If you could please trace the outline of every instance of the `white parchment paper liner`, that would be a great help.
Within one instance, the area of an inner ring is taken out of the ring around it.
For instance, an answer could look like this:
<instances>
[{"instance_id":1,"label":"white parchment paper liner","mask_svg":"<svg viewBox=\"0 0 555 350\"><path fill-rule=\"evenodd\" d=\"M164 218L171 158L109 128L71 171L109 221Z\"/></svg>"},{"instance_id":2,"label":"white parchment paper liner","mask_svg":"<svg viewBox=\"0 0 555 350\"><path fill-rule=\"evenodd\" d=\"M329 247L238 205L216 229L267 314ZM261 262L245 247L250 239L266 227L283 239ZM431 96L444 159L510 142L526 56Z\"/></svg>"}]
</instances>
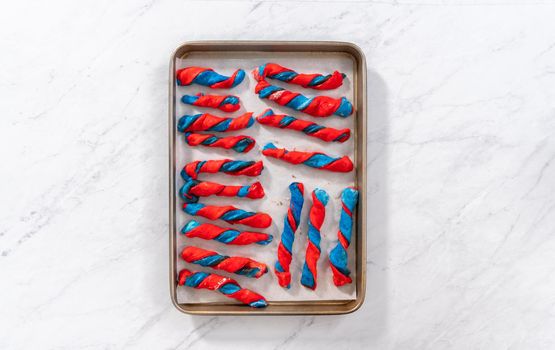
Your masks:
<instances>
[{"instance_id":1,"label":"white parchment paper liner","mask_svg":"<svg viewBox=\"0 0 555 350\"><path fill-rule=\"evenodd\" d=\"M185 267L194 271L212 272L234 278L241 286L260 293L270 301L337 300L350 300L356 298L355 283L338 288L332 283L332 274L328 260L328 254L337 241L338 223L341 209L340 194L345 187L354 185L355 172L344 174L318 170L301 165L294 165L263 156L260 149L268 142L273 142L276 146L303 151L320 151L333 156L348 155L354 161L354 149L353 136L344 143L327 143L299 132L268 127L255 123L251 128L219 135L246 134L256 139L257 145L247 154L204 147L190 147L184 142L182 134L178 133L176 156L176 189L184 185L179 172L189 161L227 158L246 160L263 160L265 168L261 176L257 178L219 174L200 174L200 180L239 185L260 181L265 189L266 197L260 200L219 197L200 198L202 203L216 205L232 205L242 209L266 212L273 217L273 225L266 229L255 229L240 225L230 225L222 221L213 221L220 226L270 233L274 236L273 242L266 246L257 245L241 246L225 245L219 242L187 238L179 234L177 238L177 272ZM354 134L354 115L347 118L332 116L325 118L316 118L259 98L254 92L255 81L251 73L254 68L266 62L275 62L299 72L332 73L335 69L348 75L342 87L335 90L321 91L308 89L270 79L270 83L311 96L322 94L334 97L346 96L353 103L352 79L355 64L348 55L329 53L295 53L249 54L247 59L245 53L194 53L177 62L177 67L194 66L210 67L223 74L229 75L237 68L243 68L247 74L245 81L235 88L214 90L196 85L177 87L177 119L184 114L209 113L221 116L238 116L247 111L254 112L255 117L270 106L276 114L287 114L334 128L350 128ZM305 184L305 200L299 228L295 236L291 268L292 276L291 288L287 290L280 287L273 271L285 215L289 204L288 186L294 180ZM322 228L321 254L318 265L318 287L314 292L299 284L307 242L307 220L311 202L311 191L317 187L325 189L331 197L326 209L326 218ZM184 262L179 256L184 245L194 245L232 256L246 256L267 264L270 271L259 279L248 278ZM184 94L194 94L198 92L237 95L241 100L241 109L233 113L185 105L178 100ZM187 287L178 287L177 298L180 303L222 302L231 300L219 293L205 290L197 290ZM179 231L192 218L181 210L182 200L177 200L177 222ZM352 280L356 279L355 261L356 241L353 237L349 252L349 264ZM201 217L193 217L200 222L209 222Z\"/></svg>"}]
</instances>

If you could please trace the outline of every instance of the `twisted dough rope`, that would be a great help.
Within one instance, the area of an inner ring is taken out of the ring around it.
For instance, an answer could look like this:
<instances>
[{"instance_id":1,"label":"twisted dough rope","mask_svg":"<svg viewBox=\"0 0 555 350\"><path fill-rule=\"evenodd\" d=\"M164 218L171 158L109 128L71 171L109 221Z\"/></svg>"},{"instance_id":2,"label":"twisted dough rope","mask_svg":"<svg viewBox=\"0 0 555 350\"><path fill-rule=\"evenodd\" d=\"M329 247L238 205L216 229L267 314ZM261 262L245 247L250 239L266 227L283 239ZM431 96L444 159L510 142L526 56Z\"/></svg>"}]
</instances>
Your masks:
<instances>
[{"instance_id":1,"label":"twisted dough rope","mask_svg":"<svg viewBox=\"0 0 555 350\"><path fill-rule=\"evenodd\" d=\"M255 119L261 124L283 129L290 129L302 132L309 136L317 138L327 142L344 142L350 138L350 129L346 128L341 130L320 125L310 121L299 119L289 115L279 115L274 113L272 109L267 109Z\"/></svg>"},{"instance_id":2,"label":"twisted dough rope","mask_svg":"<svg viewBox=\"0 0 555 350\"><path fill-rule=\"evenodd\" d=\"M262 150L262 154L268 157L279 159L292 164L303 164L313 168L335 172L349 172L353 170L353 164L351 160L348 156L345 156L338 158L331 157L323 153L317 152L310 152L292 151L282 148L277 148L273 143L267 143Z\"/></svg>"},{"instance_id":3,"label":"twisted dough rope","mask_svg":"<svg viewBox=\"0 0 555 350\"><path fill-rule=\"evenodd\" d=\"M351 283L350 272L348 268L348 255L347 250L350 244L352 232L352 227L353 223L352 216L358 201L359 192L353 188L345 188L341 195L342 207L339 224L338 239L339 240L337 244L329 253L329 260L333 275L333 281L336 286L340 286Z\"/></svg>"},{"instance_id":4,"label":"twisted dough rope","mask_svg":"<svg viewBox=\"0 0 555 350\"><path fill-rule=\"evenodd\" d=\"M255 87L255 91L261 99L266 98L279 104L308 114L315 117L327 117L333 114L343 117L347 117L353 113L353 105L344 97L337 99L326 96L307 97L299 93L290 91L278 86L271 85L264 80L260 80Z\"/></svg>"},{"instance_id":5,"label":"twisted dough rope","mask_svg":"<svg viewBox=\"0 0 555 350\"><path fill-rule=\"evenodd\" d=\"M249 185L239 186L230 186L212 182L208 182L188 179L178 192L180 196L186 203L195 203L199 201L199 197L205 197L213 195L228 197L239 197L253 199L263 198L265 194L262 186L259 181Z\"/></svg>"},{"instance_id":6,"label":"twisted dough rope","mask_svg":"<svg viewBox=\"0 0 555 350\"><path fill-rule=\"evenodd\" d=\"M177 70L176 75L178 85L185 86L195 83L203 86L207 86L211 88L231 88L236 86L242 82L245 76L244 70L240 69L236 70L230 77L219 74L214 71L210 68L192 66Z\"/></svg>"},{"instance_id":7,"label":"twisted dough rope","mask_svg":"<svg viewBox=\"0 0 555 350\"><path fill-rule=\"evenodd\" d=\"M226 296L237 300L252 307L259 308L266 307L268 304L264 297L250 290L242 288L234 279L210 273L200 272L193 272L187 269L184 269L179 272L178 281L178 285L191 287L197 289L208 289L214 291L218 291Z\"/></svg>"},{"instance_id":8,"label":"twisted dough rope","mask_svg":"<svg viewBox=\"0 0 555 350\"><path fill-rule=\"evenodd\" d=\"M276 79L287 83L299 85L306 88L321 90L327 90L334 89L342 85L343 80L346 76L345 74L335 71L331 74L324 75L315 73L316 74L308 74L298 73L289 68L284 67L278 64L272 63L267 63L260 66L255 70L253 72L256 80L258 81L267 77L272 79Z\"/></svg>"},{"instance_id":9,"label":"twisted dough rope","mask_svg":"<svg viewBox=\"0 0 555 350\"><path fill-rule=\"evenodd\" d=\"M185 134L185 142L191 146L196 146L200 145L210 147L214 147L226 149L231 149L239 153L247 153L254 147L255 141L252 137L244 135L231 136L223 137L219 137L213 134L202 134L187 132Z\"/></svg>"},{"instance_id":10,"label":"twisted dough rope","mask_svg":"<svg viewBox=\"0 0 555 350\"><path fill-rule=\"evenodd\" d=\"M193 115L185 115L179 119L177 127L178 131L183 132L208 131L223 132L245 129L251 127L254 123L254 119L252 116L252 111L235 118L221 117L206 113Z\"/></svg>"},{"instance_id":11,"label":"twisted dough rope","mask_svg":"<svg viewBox=\"0 0 555 350\"><path fill-rule=\"evenodd\" d=\"M190 238L198 238L206 240L214 240L227 245L245 245L252 244L267 245L273 240L273 236L265 233L245 231L240 231L229 228L224 228L208 223L204 223L202 224L194 220L191 220L182 228L181 233Z\"/></svg>"},{"instance_id":12,"label":"twisted dough rope","mask_svg":"<svg viewBox=\"0 0 555 350\"><path fill-rule=\"evenodd\" d=\"M277 252L277 256L278 260L275 264L275 273L278 279L278 282L281 287L290 288L291 280L290 266L292 259L292 250L294 239L294 234L298 227L300 221L300 217L304 201L303 195L304 193L304 185L298 182L294 182L289 185L289 189L291 194L290 204L286 215L284 219L284 226Z\"/></svg>"},{"instance_id":13,"label":"twisted dough rope","mask_svg":"<svg viewBox=\"0 0 555 350\"><path fill-rule=\"evenodd\" d=\"M220 270L253 278L258 278L265 274L268 270L265 264L246 257L230 256L223 255L216 252L193 246L187 246L182 251L181 256L186 262L200 265L206 267L210 267L216 270Z\"/></svg>"},{"instance_id":14,"label":"twisted dough rope","mask_svg":"<svg viewBox=\"0 0 555 350\"><path fill-rule=\"evenodd\" d=\"M312 193L313 204L309 212L308 229L308 233L307 237L308 241L301 279L301 284L308 288L315 290L317 286L317 264L321 251L320 245L321 237L320 230L325 218L325 206L327 205L329 198L328 194L324 190L316 188Z\"/></svg>"},{"instance_id":15,"label":"twisted dough rope","mask_svg":"<svg viewBox=\"0 0 555 350\"><path fill-rule=\"evenodd\" d=\"M231 206L219 206L207 205L199 203L183 203L183 210L188 214L195 216L201 216L213 220L219 219L231 224L241 224L257 228L266 228L270 226L272 222L272 218L266 213L252 212L247 211Z\"/></svg>"},{"instance_id":16,"label":"twisted dough rope","mask_svg":"<svg viewBox=\"0 0 555 350\"><path fill-rule=\"evenodd\" d=\"M230 175L237 176L241 175L250 176L256 176L260 175L264 167L262 161L249 161L225 159L219 159L221 160L216 160L194 161L185 165L181 172L181 175L184 180L190 179L197 179L199 173L216 173L221 172Z\"/></svg>"},{"instance_id":17,"label":"twisted dough rope","mask_svg":"<svg viewBox=\"0 0 555 350\"><path fill-rule=\"evenodd\" d=\"M181 101L186 104L195 106L200 107L204 107L217 109L221 110L225 112L233 112L240 109L240 101L239 97L231 95L206 95L202 93L198 93L195 95L186 95L182 96Z\"/></svg>"}]
</instances>

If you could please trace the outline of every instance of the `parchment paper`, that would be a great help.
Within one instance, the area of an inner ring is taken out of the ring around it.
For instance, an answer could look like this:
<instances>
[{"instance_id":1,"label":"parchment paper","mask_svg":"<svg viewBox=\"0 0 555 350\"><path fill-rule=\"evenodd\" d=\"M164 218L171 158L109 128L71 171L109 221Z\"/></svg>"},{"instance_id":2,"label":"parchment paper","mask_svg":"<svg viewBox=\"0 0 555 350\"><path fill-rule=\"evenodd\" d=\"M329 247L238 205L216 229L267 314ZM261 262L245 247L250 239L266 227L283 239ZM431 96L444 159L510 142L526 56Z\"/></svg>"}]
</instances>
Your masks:
<instances>
[{"instance_id":1,"label":"parchment paper","mask_svg":"<svg viewBox=\"0 0 555 350\"><path fill-rule=\"evenodd\" d=\"M277 114L287 114L335 128L350 128L352 132L351 138L345 143L328 143L292 130L284 130L260 125L256 122L251 128L233 132L216 134L223 136L245 134L255 138L257 145L247 154L201 146L191 147L186 144L181 133L177 136L176 167L176 189L184 184L179 172L189 161L227 158L246 160L263 160L265 169L258 178L220 174L200 174L200 180L239 185L261 181L266 193L265 198L258 200L214 196L201 198L201 203L217 205L232 205L242 209L266 212L273 217L273 225L266 229L255 229L240 225L231 225L221 221L211 222L220 226L270 233L275 239L267 246L256 245L240 246L225 245L220 242L186 238L179 233L177 239L177 272L184 267L194 271L213 272L234 278L243 287L251 289L261 294L271 301L326 300L348 300L356 298L355 283L338 288L334 285L328 259L328 253L336 244L341 205L340 194L343 188L354 185L355 171L346 174L323 171L300 165L294 165L263 156L260 149L268 142L273 142L276 146L305 151L321 151L332 156L348 155L356 163L354 156L354 114L347 118L332 116L325 118L316 118L259 98L254 92L255 82L251 71L265 62L274 62L303 73L332 73L335 69L348 75L342 87L335 90L321 91L308 89L270 79L270 83L311 96L322 94L334 97L346 96L353 103L353 78L354 63L349 56L337 53L254 53L246 55L242 53L195 53L177 62L177 67L196 66L210 67L223 74L229 75L237 68L245 69L247 77L240 85L232 89L212 89L196 85L177 87L176 105L177 119L184 114L210 113L221 116L238 116L250 110L256 116L269 107ZM296 233L293 249L293 260L291 265L292 281L290 290L281 288L274 273L274 265L277 258L277 249L290 196L288 186L295 180L305 184L305 200L299 228ZM322 230L321 253L318 265L318 285L315 292L299 284L307 243L307 217L312 204L311 193L316 186L325 189L330 197ZM185 245L194 245L230 256L246 256L268 264L269 272L259 279L249 278L186 263L180 257L180 252ZM194 94L198 92L237 95L241 100L241 109L233 113L226 113L216 110L185 105L178 100L185 94ZM181 303L226 302L231 301L219 293L205 290L197 290L187 287L178 287L177 298ZM191 217L181 210L182 200L177 200L177 228L179 232L185 223L192 219L202 222L209 222L201 217ZM349 249L349 265L353 282L356 278L355 261L355 238Z\"/></svg>"}]
</instances>

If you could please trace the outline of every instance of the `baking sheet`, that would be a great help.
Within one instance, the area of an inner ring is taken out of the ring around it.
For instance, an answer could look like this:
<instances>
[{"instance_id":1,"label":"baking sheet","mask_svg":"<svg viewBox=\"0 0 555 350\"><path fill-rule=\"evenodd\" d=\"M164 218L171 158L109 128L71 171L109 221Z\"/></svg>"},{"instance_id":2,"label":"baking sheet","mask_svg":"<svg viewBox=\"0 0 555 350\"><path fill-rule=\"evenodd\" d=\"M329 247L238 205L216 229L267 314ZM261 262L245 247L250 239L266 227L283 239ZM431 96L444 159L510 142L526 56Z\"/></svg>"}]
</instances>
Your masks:
<instances>
[{"instance_id":1,"label":"baking sheet","mask_svg":"<svg viewBox=\"0 0 555 350\"><path fill-rule=\"evenodd\" d=\"M312 90L270 79L270 83L311 96L322 94L334 97L344 96L354 103L352 78L355 64L349 55L338 53L232 53L194 52L176 62L177 69L187 66L202 66L209 67L228 76L237 68L243 68L247 74L245 80L238 86L232 89L212 89L196 85L176 87L176 121L184 114L210 113L215 115L236 117L248 111L258 115L267 108L272 108L276 114L288 114L334 128L350 128L352 132L351 138L343 143L327 143L295 131L263 126L257 123L248 129L225 133L225 136L244 134L255 138L257 144L250 152L243 154L229 150L187 146L181 133L177 133L176 144L176 190L184 184L179 172L186 163L196 160L219 159L263 160L265 168L260 177L232 176L221 174L201 174L198 179L232 185L242 185L260 181L266 193L265 199L254 200L231 197L203 197L200 202L210 205L232 205L245 210L266 212L272 216L273 222L268 229L255 229L242 225L231 225L221 221L213 221L220 226L245 230L265 232L274 235L274 240L268 245L228 246L218 242L187 238L179 233L176 240L177 272L185 267L195 271L213 272L234 278L242 286L253 290L265 296L268 301L351 300L356 299L356 287L354 283L338 288L332 283L332 275L328 260L328 253L336 244L341 205L340 194L345 187L355 185L355 172L344 174L317 170L301 165L294 165L263 156L260 149L268 142L273 142L276 146L305 151L321 151L333 156L347 155L356 163L354 148L355 128L353 115L348 118L333 116L326 118L316 118L259 98L254 92L255 81L251 71L265 62L274 62L301 72L330 73L336 69L348 75L341 88L327 91ZM289 204L289 184L295 180L305 184L305 200L299 228L296 233L293 248L293 260L291 265L292 281L290 290L281 288L273 271L285 215ZM321 255L318 264L318 286L315 292L301 285L300 280L307 242L307 217L312 203L311 192L316 186L325 189L331 197L326 209L326 218L322 227ZM185 245L194 245L230 256L246 256L267 264L270 271L259 279L253 279L186 263L180 257L180 253ZM237 95L241 100L241 109L233 113L229 113L182 104L179 100L183 94L196 94L196 92ZM177 287L177 299L179 303L231 302L219 293L185 287ZM211 222L201 217L192 217L181 210L182 202L179 198L176 204L176 217L177 233L191 218L201 222ZM356 242L353 238L349 251L349 264L352 280L356 280L355 258Z\"/></svg>"}]
</instances>

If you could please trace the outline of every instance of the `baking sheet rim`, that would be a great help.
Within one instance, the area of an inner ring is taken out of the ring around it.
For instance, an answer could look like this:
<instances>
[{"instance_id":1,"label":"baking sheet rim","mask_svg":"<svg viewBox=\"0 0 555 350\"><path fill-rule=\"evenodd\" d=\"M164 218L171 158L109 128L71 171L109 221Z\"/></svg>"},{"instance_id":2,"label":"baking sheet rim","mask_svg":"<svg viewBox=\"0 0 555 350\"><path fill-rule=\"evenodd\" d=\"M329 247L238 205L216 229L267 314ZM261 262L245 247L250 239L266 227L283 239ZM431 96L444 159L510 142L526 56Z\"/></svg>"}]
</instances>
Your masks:
<instances>
[{"instance_id":1,"label":"baking sheet rim","mask_svg":"<svg viewBox=\"0 0 555 350\"><path fill-rule=\"evenodd\" d=\"M169 139L169 251L170 264L169 268L170 294L173 305L180 311L188 314L209 315L322 315L345 314L358 310L364 302L366 283L366 210L367 206L366 189L366 179L367 175L366 164L366 117L366 66L365 57L361 49L353 43L329 41L195 41L182 43L171 55L169 81L169 123L168 127ZM357 292L356 300L289 302L271 302L267 308L261 309L255 309L242 305L227 303L215 303L181 304L177 302L176 295L177 284L175 263L176 239L177 232L175 211L177 198L175 190L175 117L175 103L176 99L175 76L175 66L176 58L181 57L188 52L194 51L272 52L330 52L345 53L352 56L356 65L354 70L355 74L355 98L353 102L356 106L356 142L355 146L356 160L356 184L361 194L356 213L355 238L357 242L356 261L357 277L355 281Z\"/></svg>"}]
</instances>

